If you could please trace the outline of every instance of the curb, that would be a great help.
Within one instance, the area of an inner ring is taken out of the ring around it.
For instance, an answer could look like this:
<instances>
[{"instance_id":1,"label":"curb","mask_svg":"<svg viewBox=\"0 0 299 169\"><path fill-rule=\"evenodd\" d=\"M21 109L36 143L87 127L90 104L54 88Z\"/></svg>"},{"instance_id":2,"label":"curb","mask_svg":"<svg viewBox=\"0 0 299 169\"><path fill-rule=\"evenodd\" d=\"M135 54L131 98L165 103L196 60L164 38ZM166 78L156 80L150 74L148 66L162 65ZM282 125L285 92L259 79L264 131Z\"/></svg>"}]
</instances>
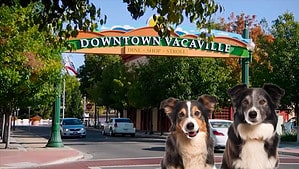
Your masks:
<instances>
[{"instance_id":1,"label":"curb","mask_svg":"<svg viewBox=\"0 0 299 169\"><path fill-rule=\"evenodd\" d=\"M278 151L278 154L281 155L286 155L299 157L299 153L292 152Z\"/></svg>"},{"instance_id":2,"label":"curb","mask_svg":"<svg viewBox=\"0 0 299 169\"><path fill-rule=\"evenodd\" d=\"M70 157L62 159L47 163L42 164L39 166L45 166L49 165L60 164L64 163L71 162L79 160L88 160L93 158L93 156L89 154L84 153L74 149L73 150L78 152L79 154L79 155L72 157ZM71 147L70 149L72 149Z\"/></svg>"}]
</instances>

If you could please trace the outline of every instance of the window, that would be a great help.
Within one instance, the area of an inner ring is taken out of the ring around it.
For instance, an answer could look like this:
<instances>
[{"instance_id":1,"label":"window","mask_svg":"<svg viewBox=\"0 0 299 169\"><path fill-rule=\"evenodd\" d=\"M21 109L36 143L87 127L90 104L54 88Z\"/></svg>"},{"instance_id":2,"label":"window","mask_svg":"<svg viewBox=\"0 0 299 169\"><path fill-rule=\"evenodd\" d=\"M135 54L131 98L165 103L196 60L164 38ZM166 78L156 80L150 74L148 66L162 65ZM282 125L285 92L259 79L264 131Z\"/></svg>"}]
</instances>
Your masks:
<instances>
[{"instance_id":1,"label":"window","mask_svg":"<svg viewBox=\"0 0 299 169\"><path fill-rule=\"evenodd\" d=\"M119 119L115 119L115 122L120 123L131 123L133 122L129 119L125 118L121 118Z\"/></svg>"}]
</instances>

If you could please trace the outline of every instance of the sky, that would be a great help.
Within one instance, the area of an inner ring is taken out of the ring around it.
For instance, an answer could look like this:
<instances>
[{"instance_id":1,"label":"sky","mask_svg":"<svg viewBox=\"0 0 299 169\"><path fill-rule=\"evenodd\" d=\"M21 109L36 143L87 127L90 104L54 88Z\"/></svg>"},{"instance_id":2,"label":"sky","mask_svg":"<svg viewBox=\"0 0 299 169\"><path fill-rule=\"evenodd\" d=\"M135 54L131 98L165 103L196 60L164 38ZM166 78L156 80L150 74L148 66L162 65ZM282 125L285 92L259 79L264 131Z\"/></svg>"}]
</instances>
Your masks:
<instances>
[{"instance_id":1,"label":"sky","mask_svg":"<svg viewBox=\"0 0 299 169\"><path fill-rule=\"evenodd\" d=\"M247 15L257 15L257 21L259 21L263 18L265 18L271 27L272 21L273 21L286 12L291 12L294 16L296 21L299 21L299 0L215 0L216 2L224 7L224 11L222 13L218 12L212 18L217 21L219 17L227 18L233 12L237 15L243 13ZM127 4L122 2L124 0L90 0L90 2L95 4L97 8L100 7L102 15L107 15L107 23L99 28L101 30L111 29L114 26L119 26L133 28L143 27L148 25L147 23L148 19L156 12L148 9L142 17L137 20L132 19L130 14L127 10ZM82 54L66 54L70 57L74 64L76 69L84 64L84 58ZM185 22L179 26L178 29L188 30L192 32L197 30L195 24L190 24L189 22Z\"/></svg>"}]
</instances>

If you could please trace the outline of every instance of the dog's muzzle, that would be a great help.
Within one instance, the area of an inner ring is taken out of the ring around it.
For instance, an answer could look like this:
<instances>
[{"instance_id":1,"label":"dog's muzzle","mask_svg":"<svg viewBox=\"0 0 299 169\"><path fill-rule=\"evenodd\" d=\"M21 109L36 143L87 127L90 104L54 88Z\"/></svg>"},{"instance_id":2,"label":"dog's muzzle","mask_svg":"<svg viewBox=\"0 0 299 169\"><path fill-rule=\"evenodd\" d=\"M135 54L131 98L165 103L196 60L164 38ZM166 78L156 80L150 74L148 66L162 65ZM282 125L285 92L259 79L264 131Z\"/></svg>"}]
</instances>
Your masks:
<instances>
[{"instance_id":1,"label":"dog's muzzle","mask_svg":"<svg viewBox=\"0 0 299 169\"><path fill-rule=\"evenodd\" d=\"M194 123L190 122L186 125L186 130L187 128L185 135L186 133L187 137L191 138L196 136L199 131L199 128L198 130L194 130Z\"/></svg>"},{"instance_id":2,"label":"dog's muzzle","mask_svg":"<svg viewBox=\"0 0 299 169\"><path fill-rule=\"evenodd\" d=\"M248 114L248 115L251 119L255 119L257 116L257 112L255 111L250 111Z\"/></svg>"},{"instance_id":3,"label":"dog's muzzle","mask_svg":"<svg viewBox=\"0 0 299 169\"><path fill-rule=\"evenodd\" d=\"M247 114L247 115L246 119L247 123L252 124L254 124L258 122L258 113L255 111L249 111Z\"/></svg>"},{"instance_id":4,"label":"dog's muzzle","mask_svg":"<svg viewBox=\"0 0 299 169\"><path fill-rule=\"evenodd\" d=\"M196 136L199 131L198 129L197 131L193 131L186 133L187 136L191 138Z\"/></svg>"}]
</instances>

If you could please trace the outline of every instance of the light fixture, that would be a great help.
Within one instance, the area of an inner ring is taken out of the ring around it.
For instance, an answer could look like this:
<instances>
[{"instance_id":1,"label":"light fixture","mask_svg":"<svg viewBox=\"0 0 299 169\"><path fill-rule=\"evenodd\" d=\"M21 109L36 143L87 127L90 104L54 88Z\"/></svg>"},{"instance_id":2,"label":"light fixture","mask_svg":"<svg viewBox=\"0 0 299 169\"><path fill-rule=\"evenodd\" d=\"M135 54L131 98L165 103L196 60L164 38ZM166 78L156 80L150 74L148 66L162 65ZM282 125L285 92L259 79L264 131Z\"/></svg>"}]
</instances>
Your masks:
<instances>
[{"instance_id":1,"label":"light fixture","mask_svg":"<svg viewBox=\"0 0 299 169\"><path fill-rule=\"evenodd\" d=\"M251 51L251 53L254 49L255 47L255 43L251 40L253 39L249 39L249 42L247 44L247 50Z\"/></svg>"}]
</instances>

